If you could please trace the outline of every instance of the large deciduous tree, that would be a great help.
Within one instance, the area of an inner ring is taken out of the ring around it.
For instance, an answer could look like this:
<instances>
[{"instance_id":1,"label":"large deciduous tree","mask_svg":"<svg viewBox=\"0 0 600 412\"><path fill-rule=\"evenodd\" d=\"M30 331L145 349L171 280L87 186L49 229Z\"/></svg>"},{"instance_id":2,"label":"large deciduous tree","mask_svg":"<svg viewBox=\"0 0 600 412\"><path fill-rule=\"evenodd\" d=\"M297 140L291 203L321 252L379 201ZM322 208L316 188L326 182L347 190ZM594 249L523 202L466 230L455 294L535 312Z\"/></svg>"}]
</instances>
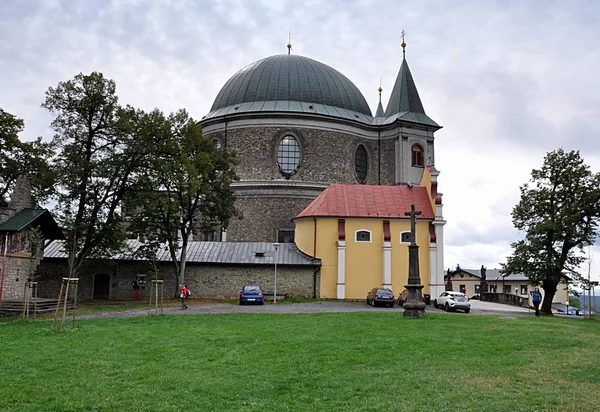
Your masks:
<instances>
[{"instance_id":1,"label":"large deciduous tree","mask_svg":"<svg viewBox=\"0 0 600 412\"><path fill-rule=\"evenodd\" d=\"M156 109L143 117L140 137L150 152L148 156L148 167L140 180L139 189L128 203L132 205L130 213L132 231L137 232L141 239L149 245L167 244L179 285L185 282L186 253L190 237L195 227L203 229L216 226L226 227L235 213L233 191L230 184L237 178L234 168L236 161L235 156L223 148L217 147L212 140L203 136L201 126L183 110L167 116Z\"/></svg>"},{"instance_id":2,"label":"large deciduous tree","mask_svg":"<svg viewBox=\"0 0 600 412\"><path fill-rule=\"evenodd\" d=\"M585 259L583 248L592 244L598 235L598 225L600 221L600 173L594 174L584 162L578 151L565 152L562 148L547 154L541 169L534 169L531 174L531 181L521 187L521 197L519 203L513 208L512 217L515 228L524 232L524 239L512 244L513 252L503 267L503 272L507 274L523 273L535 284L541 285L545 291L542 312L551 315L551 304L559 283L563 280L567 282L579 276L577 270Z\"/></svg>"},{"instance_id":3,"label":"large deciduous tree","mask_svg":"<svg viewBox=\"0 0 600 412\"><path fill-rule=\"evenodd\" d=\"M71 80L59 83L56 88L49 88L42 106L56 115L51 125L55 132L53 142L58 150L53 162L57 178L57 214L68 231L66 249L68 254L69 276L75 276L87 257L105 257L123 248L125 238L121 213L122 200L135 184L139 167L143 164L145 149L136 139L139 114L132 109L119 106L115 82L104 77L101 73L94 72L88 75L79 74Z\"/></svg>"},{"instance_id":4,"label":"large deciduous tree","mask_svg":"<svg viewBox=\"0 0 600 412\"><path fill-rule=\"evenodd\" d=\"M51 191L53 186L53 174L48 164L48 160L52 153L52 146L38 138L32 141L21 141L18 136L23 130L25 124L22 120L0 108L0 206L6 205L19 175L27 175L34 191L33 195L35 200L39 202L45 199Z\"/></svg>"}]
</instances>

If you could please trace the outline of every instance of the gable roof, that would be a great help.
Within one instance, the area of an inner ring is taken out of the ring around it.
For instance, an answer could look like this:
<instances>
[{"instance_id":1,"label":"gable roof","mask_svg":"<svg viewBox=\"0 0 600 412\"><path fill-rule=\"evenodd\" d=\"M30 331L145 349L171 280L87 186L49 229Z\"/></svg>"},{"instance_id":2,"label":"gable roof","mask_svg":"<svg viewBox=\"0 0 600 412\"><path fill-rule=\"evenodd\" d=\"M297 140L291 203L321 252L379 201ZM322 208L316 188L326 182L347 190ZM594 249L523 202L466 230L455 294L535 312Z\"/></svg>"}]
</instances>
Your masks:
<instances>
[{"instance_id":1,"label":"gable roof","mask_svg":"<svg viewBox=\"0 0 600 412\"><path fill-rule=\"evenodd\" d=\"M435 216L429 196L425 187L417 186L412 187L399 185L394 186L332 184L326 189L298 215L294 219L309 217L370 218L410 219L404 213L411 210L411 204L414 204L416 209L423 213L416 218L433 220Z\"/></svg>"},{"instance_id":2,"label":"gable roof","mask_svg":"<svg viewBox=\"0 0 600 412\"><path fill-rule=\"evenodd\" d=\"M0 232L19 232L30 226L39 226L45 239L64 239L63 233L49 211L46 209L41 209L25 208L0 225Z\"/></svg>"},{"instance_id":3,"label":"gable roof","mask_svg":"<svg viewBox=\"0 0 600 412\"><path fill-rule=\"evenodd\" d=\"M276 259L279 266L312 266L316 267L321 265L320 259L315 259L300 252L293 243L280 243L279 250L275 253L273 243L259 242L215 242L193 241L188 243L187 256L187 263L222 264L240 264L273 266ZM127 246L128 250L105 258L114 260L129 261L144 261L142 257L136 256L135 253L142 244L139 240L127 240ZM44 259L67 259L67 254L64 250L64 241L53 241L46 246L44 253ZM157 260L161 262L171 262L171 257L166 247L157 252Z\"/></svg>"}]
</instances>

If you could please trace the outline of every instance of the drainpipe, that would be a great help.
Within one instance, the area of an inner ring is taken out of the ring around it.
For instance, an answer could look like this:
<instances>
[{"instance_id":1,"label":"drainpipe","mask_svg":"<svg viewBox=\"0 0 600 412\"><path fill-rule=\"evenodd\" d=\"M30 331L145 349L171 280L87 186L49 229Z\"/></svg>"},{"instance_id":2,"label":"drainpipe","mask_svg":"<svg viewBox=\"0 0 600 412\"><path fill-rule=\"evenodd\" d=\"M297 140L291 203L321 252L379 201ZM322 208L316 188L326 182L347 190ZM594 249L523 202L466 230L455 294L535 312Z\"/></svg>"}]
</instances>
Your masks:
<instances>
[{"instance_id":1,"label":"drainpipe","mask_svg":"<svg viewBox=\"0 0 600 412\"><path fill-rule=\"evenodd\" d=\"M317 222L316 218L313 218L314 223L314 227L313 244L313 253L312 255L315 259L316 257L316 251L317 233Z\"/></svg>"},{"instance_id":2,"label":"drainpipe","mask_svg":"<svg viewBox=\"0 0 600 412\"><path fill-rule=\"evenodd\" d=\"M320 267L318 267L314 270L313 275L313 298L316 299L317 297L317 274L320 273Z\"/></svg>"},{"instance_id":3,"label":"drainpipe","mask_svg":"<svg viewBox=\"0 0 600 412\"><path fill-rule=\"evenodd\" d=\"M7 254L8 232L6 232L5 235L4 239L3 252L2 271L0 283L0 308L2 304L3 289L3 286L5 277L5 273L7 256Z\"/></svg>"}]
</instances>

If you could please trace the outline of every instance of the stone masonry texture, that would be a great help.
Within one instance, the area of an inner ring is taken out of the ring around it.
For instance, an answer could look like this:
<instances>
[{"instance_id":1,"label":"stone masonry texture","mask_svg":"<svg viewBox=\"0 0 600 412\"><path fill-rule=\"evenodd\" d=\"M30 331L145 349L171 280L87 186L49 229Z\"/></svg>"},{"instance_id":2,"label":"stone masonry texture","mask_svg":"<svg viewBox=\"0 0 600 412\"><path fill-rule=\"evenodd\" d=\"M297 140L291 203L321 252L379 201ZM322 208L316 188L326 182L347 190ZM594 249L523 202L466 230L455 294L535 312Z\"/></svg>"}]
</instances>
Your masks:
<instances>
[{"instance_id":1,"label":"stone masonry texture","mask_svg":"<svg viewBox=\"0 0 600 412\"><path fill-rule=\"evenodd\" d=\"M254 265L221 265L187 264L185 280L194 297L213 298L236 298L242 286L249 283L260 283L267 294L273 293L274 283L274 266ZM120 261L122 262L92 262L82 269L79 278L78 299L89 300L94 298L94 276L101 274L110 275L110 285L109 300L128 300L133 299L132 281L136 275L145 274L147 278L146 288L141 291L141 298L147 300L152 276L143 262ZM319 297L320 277L316 267L296 267L278 266L277 275L277 286L278 294L301 297ZM42 261L38 269L39 281L39 297L57 299L60 289L62 278L66 273L66 262L61 260L47 260ZM176 296L177 286L174 273L170 263L159 264L158 278L164 280L165 299Z\"/></svg>"}]
</instances>

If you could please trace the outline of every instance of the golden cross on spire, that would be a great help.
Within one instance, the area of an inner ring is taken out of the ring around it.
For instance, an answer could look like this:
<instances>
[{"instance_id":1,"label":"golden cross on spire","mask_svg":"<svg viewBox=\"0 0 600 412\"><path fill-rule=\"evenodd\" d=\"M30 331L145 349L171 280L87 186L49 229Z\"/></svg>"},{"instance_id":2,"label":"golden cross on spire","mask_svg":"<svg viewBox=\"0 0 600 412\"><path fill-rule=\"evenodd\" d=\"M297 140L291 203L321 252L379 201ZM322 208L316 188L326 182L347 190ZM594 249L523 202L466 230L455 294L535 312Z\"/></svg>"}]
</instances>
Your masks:
<instances>
[{"instance_id":1,"label":"golden cross on spire","mask_svg":"<svg viewBox=\"0 0 600 412\"><path fill-rule=\"evenodd\" d=\"M403 55L405 55L405 47L406 49L405 37L406 33L404 29L402 29L401 33L402 39L402 43L401 45L403 49Z\"/></svg>"}]
</instances>

